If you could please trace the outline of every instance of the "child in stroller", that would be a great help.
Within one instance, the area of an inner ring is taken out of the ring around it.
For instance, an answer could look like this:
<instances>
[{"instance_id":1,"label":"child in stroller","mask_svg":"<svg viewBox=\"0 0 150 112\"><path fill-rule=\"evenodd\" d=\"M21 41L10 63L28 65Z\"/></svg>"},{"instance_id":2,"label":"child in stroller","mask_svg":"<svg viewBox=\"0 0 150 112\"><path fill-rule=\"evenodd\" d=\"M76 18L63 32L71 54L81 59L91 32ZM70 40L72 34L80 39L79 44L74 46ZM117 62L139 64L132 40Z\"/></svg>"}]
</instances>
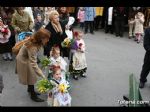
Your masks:
<instances>
[{"instance_id":1,"label":"child in stroller","mask_svg":"<svg viewBox=\"0 0 150 112\"><path fill-rule=\"evenodd\" d=\"M71 106L71 97L67 89L68 89L68 85L69 85L68 81L65 80L62 76L61 67L57 64L55 65L53 65L52 70L53 70L52 77L50 80L51 84L54 86L53 89L48 92L48 97L47 102L49 106Z\"/></svg>"}]
</instances>

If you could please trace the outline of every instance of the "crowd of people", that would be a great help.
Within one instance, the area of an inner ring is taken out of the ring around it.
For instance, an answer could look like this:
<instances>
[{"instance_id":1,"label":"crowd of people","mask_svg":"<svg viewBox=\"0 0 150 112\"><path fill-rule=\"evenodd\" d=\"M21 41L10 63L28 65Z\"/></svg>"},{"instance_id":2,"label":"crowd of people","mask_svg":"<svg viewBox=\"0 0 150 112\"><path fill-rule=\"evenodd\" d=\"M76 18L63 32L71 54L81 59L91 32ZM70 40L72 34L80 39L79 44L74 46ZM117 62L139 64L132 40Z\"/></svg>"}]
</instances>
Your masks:
<instances>
[{"instance_id":1,"label":"crowd of people","mask_svg":"<svg viewBox=\"0 0 150 112\"><path fill-rule=\"evenodd\" d=\"M79 75L86 78L86 71L87 67L85 55L85 44L82 38L83 34L80 30L73 33L73 37L74 43L72 43L70 47L64 47L61 45L64 40L69 37L65 32L66 29L72 30L72 26L67 26L69 21L69 14L66 7L60 7L56 10L52 8L47 8L46 16L49 16L45 20L42 17L42 11L37 8L34 9L33 14L31 8L17 7L14 11L11 16L11 21L8 27L8 23L4 21L4 18L1 18L1 41L0 47L3 58L6 62L8 60L12 61L12 55L11 51L13 46L17 46L19 43L24 41L16 56L16 74L18 74L19 82L24 85L27 85L27 92L30 93L30 97L33 101L38 102L43 102L43 100L38 97L39 93L36 92L34 86L37 81L36 75L46 79L46 76L38 65L37 60L38 62L38 53L41 48L45 49L44 50L43 55L47 56L52 62L50 66L52 71L52 79L60 83L64 80L68 81L64 78L65 73L67 70L66 66L67 64L64 59L64 57L68 57L70 63L69 63L72 67L73 79L78 80ZM55 102L53 106L62 106L65 102L61 102L59 98L63 94L59 94L59 91L55 88L52 92ZM21 37L24 40L20 41L20 39L20 34L30 34L31 35L24 35L26 38ZM9 41L11 37L13 41ZM70 105L71 100L70 102L66 105ZM11 32L15 33L13 36ZM64 75L62 72L59 71L64 71ZM6 9L9 10L8 6ZM10 25L11 27L13 29L10 29ZM33 32L31 34L29 32Z\"/></svg>"},{"instance_id":2,"label":"crowd of people","mask_svg":"<svg viewBox=\"0 0 150 112\"><path fill-rule=\"evenodd\" d=\"M114 32L117 37L120 36L122 38L125 30L125 26L129 25L128 26L129 30L129 39L134 38L137 43L140 43L144 34L144 28L149 26L149 17L150 19L149 13L150 15L149 7L0 7L0 15L1 35L2 33L0 40L0 46L5 49L7 45L6 51L1 50L0 52L3 53L3 59L6 60L12 60L11 52L11 48L15 45L16 42L18 42L17 38L19 33L22 32L36 32L39 28L47 26L48 30L51 26L52 25L48 23L55 23L53 22L49 22L52 21L49 16L51 11L56 10L58 11L60 20L62 25L66 27L63 30L67 29L67 25L69 18L69 16L73 16L75 18L75 22L73 26L80 24L80 26L83 30L85 34L87 34L89 29L91 34L94 34L94 31L96 31L100 29L104 29L105 33L109 33L109 31L112 35ZM9 28L7 32L3 32L4 27L5 27ZM6 35L7 40L2 39L4 34ZM73 27L68 28L72 30ZM62 30L58 28L57 30ZM56 40L54 41L58 41L60 40Z\"/></svg>"},{"instance_id":3,"label":"crowd of people","mask_svg":"<svg viewBox=\"0 0 150 112\"><path fill-rule=\"evenodd\" d=\"M85 78L86 76L87 66L85 53L85 49L86 49L84 40L82 37L89 32L88 31L92 34L100 29L104 29L105 33L111 32L111 34L115 33L116 37L123 37L124 33L124 30L126 23L129 27L129 39L134 38L137 43L140 43L144 34L144 28L149 26L149 8L137 7L76 7L34 7L0 7L0 53L2 54L2 58L6 61L12 61L12 47L20 41L18 37L20 33L25 32L32 32L28 39L21 48L19 52L16 57L16 72L19 77L19 82L24 85L27 85L27 91L31 94L31 99L37 102L42 102L43 100L38 97L39 93L35 92L34 85L37 81L36 76L37 75L43 78L46 78L41 69L38 65L38 53L41 48L44 49L43 55L47 56L52 62L51 66L52 74L52 79L59 83L66 81L65 76L64 76L67 71L67 64L69 65L69 70L73 75L73 79L78 80L80 76ZM62 46L62 42L67 38L69 38L65 31L69 30L73 32L73 36L74 42L69 48ZM57 95L59 91L55 90L51 92L56 100L55 106L61 106L60 99L57 99L61 94ZM75 20L74 24L68 27L69 17L72 16L76 19ZM80 24L81 30L79 31L75 31L74 28L77 24ZM69 63L67 63L64 59L64 57L68 57ZM70 105L70 100L69 104L66 105Z\"/></svg>"}]
</instances>

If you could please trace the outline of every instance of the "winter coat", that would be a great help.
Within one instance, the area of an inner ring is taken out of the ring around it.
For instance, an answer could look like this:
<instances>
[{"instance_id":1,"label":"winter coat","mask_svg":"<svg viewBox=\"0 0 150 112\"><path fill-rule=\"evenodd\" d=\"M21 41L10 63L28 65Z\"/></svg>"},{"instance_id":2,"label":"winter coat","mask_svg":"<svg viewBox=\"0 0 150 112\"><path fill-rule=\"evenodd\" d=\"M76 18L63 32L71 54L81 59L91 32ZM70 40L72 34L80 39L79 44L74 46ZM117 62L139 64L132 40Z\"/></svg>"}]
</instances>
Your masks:
<instances>
[{"instance_id":1,"label":"winter coat","mask_svg":"<svg viewBox=\"0 0 150 112\"><path fill-rule=\"evenodd\" d=\"M32 20L30 16L27 12L24 11L23 16L19 15L18 12L14 13L12 20L12 25L16 31L21 32L27 32L32 30L34 25Z\"/></svg>"},{"instance_id":2,"label":"winter coat","mask_svg":"<svg viewBox=\"0 0 150 112\"><path fill-rule=\"evenodd\" d=\"M103 16L103 11L104 7L95 7L96 15L97 16Z\"/></svg>"},{"instance_id":3,"label":"winter coat","mask_svg":"<svg viewBox=\"0 0 150 112\"><path fill-rule=\"evenodd\" d=\"M143 26L144 22L144 15L141 19L135 18L134 22L135 26L134 31L135 35L137 33L143 34L144 32L144 26L143 28L144 24Z\"/></svg>"},{"instance_id":4,"label":"winter coat","mask_svg":"<svg viewBox=\"0 0 150 112\"><path fill-rule=\"evenodd\" d=\"M38 21L36 22L34 27L35 31L37 31L42 27L44 26L44 22L42 21Z\"/></svg>"},{"instance_id":5,"label":"winter coat","mask_svg":"<svg viewBox=\"0 0 150 112\"><path fill-rule=\"evenodd\" d=\"M85 44L83 39L79 39L81 40L77 40L77 44L79 49L80 47L81 51L84 51L82 52L76 51L73 55L73 62L72 66L73 64L73 69L76 70L81 70L87 67L86 59L85 54ZM80 45L81 43L81 47Z\"/></svg>"},{"instance_id":6,"label":"winter coat","mask_svg":"<svg viewBox=\"0 0 150 112\"><path fill-rule=\"evenodd\" d=\"M114 25L114 17L113 8L112 7L108 7L106 12L105 15L105 22L106 20L105 24L108 25ZM112 15L113 16L109 17L110 16L109 13L109 8L112 8ZM107 20L109 19L108 18L111 18L111 22Z\"/></svg>"},{"instance_id":7,"label":"winter coat","mask_svg":"<svg viewBox=\"0 0 150 112\"><path fill-rule=\"evenodd\" d=\"M67 36L65 32L65 26L63 26L61 22L60 22L63 32L61 35L59 32L56 32L51 23L50 21L47 26L44 28L51 32L51 38L50 38L48 43L44 48L44 54L48 56L49 56L50 51L53 45L54 47L55 43L56 45L60 45L59 46L62 51L61 42L63 42L63 41Z\"/></svg>"},{"instance_id":8,"label":"winter coat","mask_svg":"<svg viewBox=\"0 0 150 112\"><path fill-rule=\"evenodd\" d=\"M86 7L84 8L85 12L85 21L94 21L94 19L96 16L95 12L95 8L93 7Z\"/></svg>"},{"instance_id":9,"label":"winter coat","mask_svg":"<svg viewBox=\"0 0 150 112\"><path fill-rule=\"evenodd\" d=\"M126 8L125 7L121 7L123 8L121 12L119 9L119 7L114 7L113 10L114 17L115 21L125 21L125 17L127 16Z\"/></svg>"},{"instance_id":10,"label":"winter coat","mask_svg":"<svg viewBox=\"0 0 150 112\"><path fill-rule=\"evenodd\" d=\"M23 46L20 50L16 58L16 73L17 73L19 78L19 82L24 85L33 85L35 84L37 80L37 76L42 76L43 74L41 70L38 66L37 62L37 58L38 48L36 47L27 48L24 44Z\"/></svg>"}]
</instances>

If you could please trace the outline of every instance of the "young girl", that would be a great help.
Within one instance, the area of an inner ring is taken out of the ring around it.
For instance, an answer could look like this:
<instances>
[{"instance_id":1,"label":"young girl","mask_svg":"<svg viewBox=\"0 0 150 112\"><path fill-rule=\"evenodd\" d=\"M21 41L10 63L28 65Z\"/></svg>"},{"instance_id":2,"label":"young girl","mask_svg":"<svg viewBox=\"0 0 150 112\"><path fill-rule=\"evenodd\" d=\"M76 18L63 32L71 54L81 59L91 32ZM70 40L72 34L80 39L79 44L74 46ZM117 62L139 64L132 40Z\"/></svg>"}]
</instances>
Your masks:
<instances>
[{"instance_id":1,"label":"young girl","mask_svg":"<svg viewBox=\"0 0 150 112\"><path fill-rule=\"evenodd\" d=\"M74 53L73 56L73 64L72 62L73 70L73 78L76 80L78 80L78 75L81 75L82 77L86 77L86 73L85 75L87 68L87 66L85 54L85 43L83 39L82 40L83 34L83 32L79 31L77 32L76 33L76 38L75 36L77 47L77 48Z\"/></svg>"},{"instance_id":2,"label":"young girl","mask_svg":"<svg viewBox=\"0 0 150 112\"><path fill-rule=\"evenodd\" d=\"M135 42L136 40L138 44L139 43L141 42L142 35L144 34L144 30L143 25L145 20L144 19L144 14L142 12L138 12L135 16L135 22L134 20L135 24L135 30L134 28L135 37Z\"/></svg>"},{"instance_id":3,"label":"young girl","mask_svg":"<svg viewBox=\"0 0 150 112\"><path fill-rule=\"evenodd\" d=\"M50 81L54 87L50 92L49 90L48 97L47 101L49 106L71 106L71 97L68 91L67 90L68 82L64 79L62 78L61 69L59 65L54 65L53 68L53 77Z\"/></svg>"},{"instance_id":4,"label":"young girl","mask_svg":"<svg viewBox=\"0 0 150 112\"><path fill-rule=\"evenodd\" d=\"M83 7L80 7L78 13L78 17L77 17L80 23L80 26L83 30L84 24L84 20L85 12Z\"/></svg>"},{"instance_id":5,"label":"young girl","mask_svg":"<svg viewBox=\"0 0 150 112\"><path fill-rule=\"evenodd\" d=\"M0 53L2 53L3 58L6 62L8 60L12 61L11 50L11 46L9 42L9 39L11 35L11 33L7 25L4 25L2 18L0 16Z\"/></svg>"},{"instance_id":6,"label":"young girl","mask_svg":"<svg viewBox=\"0 0 150 112\"><path fill-rule=\"evenodd\" d=\"M53 66L54 64L58 64L60 67L62 71L63 78L65 79L66 78L65 73L66 75L67 68L66 70L67 65L66 61L60 56L60 50L59 46L55 45L54 47L53 45L51 52L50 50L50 55L51 65L49 66Z\"/></svg>"}]
</instances>

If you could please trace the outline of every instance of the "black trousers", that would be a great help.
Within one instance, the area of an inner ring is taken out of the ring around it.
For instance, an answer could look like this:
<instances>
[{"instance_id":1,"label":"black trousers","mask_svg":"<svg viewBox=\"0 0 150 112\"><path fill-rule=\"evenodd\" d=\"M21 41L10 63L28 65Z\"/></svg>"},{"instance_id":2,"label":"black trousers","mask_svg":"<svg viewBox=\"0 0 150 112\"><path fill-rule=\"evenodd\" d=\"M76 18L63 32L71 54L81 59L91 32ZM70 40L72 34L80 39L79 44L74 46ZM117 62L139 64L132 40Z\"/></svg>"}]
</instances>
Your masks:
<instances>
[{"instance_id":1,"label":"black trousers","mask_svg":"<svg viewBox=\"0 0 150 112\"><path fill-rule=\"evenodd\" d=\"M100 26L102 17L100 16L96 16L96 18L94 20L94 28L97 30L99 27Z\"/></svg>"},{"instance_id":2,"label":"black trousers","mask_svg":"<svg viewBox=\"0 0 150 112\"><path fill-rule=\"evenodd\" d=\"M147 77L150 71L150 52L146 52L144 59L144 63L142 69L140 77L140 81L144 83L147 81Z\"/></svg>"},{"instance_id":3,"label":"black trousers","mask_svg":"<svg viewBox=\"0 0 150 112\"><path fill-rule=\"evenodd\" d=\"M88 27L90 27L90 32L93 33L94 28L93 23L94 25L93 21L85 21L85 30L86 34L88 31Z\"/></svg>"},{"instance_id":4,"label":"black trousers","mask_svg":"<svg viewBox=\"0 0 150 112\"><path fill-rule=\"evenodd\" d=\"M115 23L115 30L116 36L123 36L124 30L124 20L116 20Z\"/></svg>"},{"instance_id":5,"label":"black trousers","mask_svg":"<svg viewBox=\"0 0 150 112\"><path fill-rule=\"evenodd\" d=\"M105 28L105 33L111 32L113 35L114 30L112 29L114 29L113 26L114 25L106 25Z\"/></svg>"}]
</instances>

